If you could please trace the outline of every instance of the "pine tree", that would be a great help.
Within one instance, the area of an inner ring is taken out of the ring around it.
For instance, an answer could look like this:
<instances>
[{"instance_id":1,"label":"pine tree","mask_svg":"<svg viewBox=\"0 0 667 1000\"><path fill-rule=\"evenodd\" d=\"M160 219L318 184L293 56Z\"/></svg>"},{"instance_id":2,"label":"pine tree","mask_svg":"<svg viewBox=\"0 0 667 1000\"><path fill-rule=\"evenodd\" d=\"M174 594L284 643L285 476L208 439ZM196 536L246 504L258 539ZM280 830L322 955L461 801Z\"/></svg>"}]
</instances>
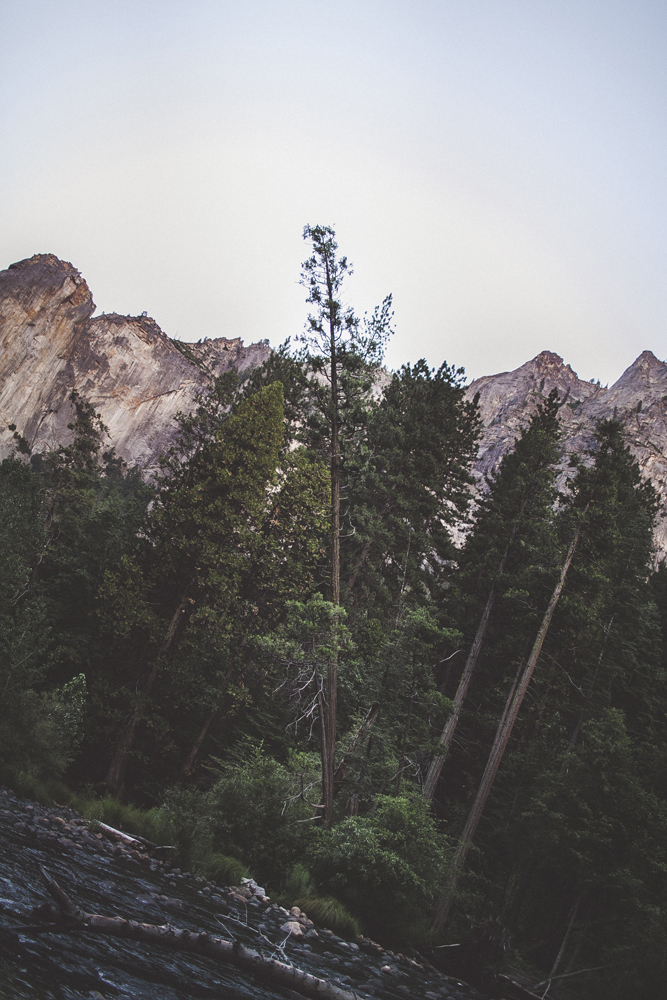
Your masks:
<instances>
[{"instance_id":1,"label":"pine tree","mask_svg":"<svg viewBox=\"0 0 667 1000\"><path fill-rule=\"evenodd\" d=\"M312 254L302 265L301 281L308 293L307 302L313 306L302 341L306 348L304 359L311 374L308 422L312 444L327 454L330 464L331 506L331 523L329 537L329 594L334 610L340 607L341 474L359 427L363 426L365 409L370 399L374 379L381 367L384 345L391 330L391 296L362 324L350 308L344 307L341 297L344 278L352 272L346 257L339 257L333 228L321 226L306 226L303 236L312 246ZM324 819L327 826L331 826L333 814L338 673L337 641L334 635L320 714L321 731ZM332 620L334 629L339 618L335 613Z\"/></svg>"},{"instance_id":2,"label":"pine tree","mask_svg":"<svg viewBox=\"0 0 667 1000\"><path fill-rule=\"evenodd\" d=\"M129 756L155 684L174 641L191 619L201 629L227 630L239 594L242 577L249 563L258 558L259 529L267 510L267 487L273 480L283 439L282 386L276 383L240 402L233 415L225 415L225 395L201 407L194 416L183 421L183 433L177 447L167 459L146 534L153 545L147 553L148 564L144 574L164 615L162 637L159 647L151 651L149 672L143 683L143 688L109 768L106 784L115 792L123 784Z\"/></svg>"},{"instance_id":3,"label":"pine tree","mask_svg":"<svg viewBox=\"0 0 667 1000\"><path fill-rule=\"evenodd\" d=\"M543 545L550 529L556 496L555 467L559 457L558 392L554 389L533 416L528 427L521 432L512 451L504 457L497 472L487 480L488 491L481 499L475 525L467 541L461 561L460 588L472 578L478 592L485 586L488 596L454 698L453 709L440 736L441 750L432 760L422 793L427 800L432 799L475 671L490 620L506 571L516 572L517 565L533 559Z\"/></svg>"},{"instance_id":4,"label":"pine tree","mask_svg":"<svg viewBox=\"0 0 667 1000\"><path fill-rule=\"evenodd\" d=\"M476 400L466 402L463 371L445 363L435 372L422 360L413 366L407 365L395 373L383 391L378 404L369 411L367 435L350 476L349 536L343 551L347 578L345 591L346 601L359 607L375 602L388 604L395 609L401 593L407 589L436 597L443 572L456 554L451 531L466 520L472 497L471 465L476 456L481 427Z\"/></svg>"},{"instance_id":5,"label":"pine tree","mask_svg":"<svg viewBox=\"0 0 667 1000\"><path fill-rule=\"evenodd\" d=\"M560 568L559 577L543 616L527 662L519 664L514 684L508 696L483 776L459 841L450 872L447 888L436 909L435 928L441 929L447 919L459 877L511 736L569 573L575 554L580 546L579 560L599 574L602 567L600 555L606 553L612 564L621 539L627 526L631 549L638 539L631 540L638 522L637 517L629 518L629 506L634 506L645 531L651 528L655 514L655 496L650 484L642 483L637 466L624 442L622 428L616 421L603 421L597 427L593 466L581 466L572 485L572 494L559 517L564 540L569 540L567 552ZM608 563L606 581L614 575Z\"/></svg>"}]
</instances>

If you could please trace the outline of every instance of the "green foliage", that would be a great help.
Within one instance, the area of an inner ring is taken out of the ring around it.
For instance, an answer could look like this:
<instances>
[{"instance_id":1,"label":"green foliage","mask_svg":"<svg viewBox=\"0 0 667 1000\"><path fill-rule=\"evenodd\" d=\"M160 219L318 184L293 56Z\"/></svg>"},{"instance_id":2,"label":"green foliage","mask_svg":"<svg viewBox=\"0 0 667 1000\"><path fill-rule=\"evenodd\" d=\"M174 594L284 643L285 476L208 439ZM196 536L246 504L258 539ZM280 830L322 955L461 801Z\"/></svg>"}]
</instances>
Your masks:
<instances>
[{"instance_id":1,"label":"green foliage","mask_svg":"<svg viewBox=\"0 0 667 1000\"><path fill-rule=\"evenodd\" d=\"M350 503L347 515L352 531L343 547L348 600L355 605L366 604L371 596L397 603L405 589L418 594L437 594L447 564L455 555L450 528L465 521L471 500L471 467L481 429L476 401L466 402L463 370L444 363L436 372L422 359L415 366L405 365L387 384L377 405L369 409L365 439L359 448L350 468Z\"/></svg>"},{"instance_id":2,"label":"green foliage","mask_svg":"<svg viewBox=\"0 0 667 1000\"><path fill-rule=\"evenodd\" d=\"M306 862L318 884L349 908L361 921L369 933L390 941L416 941L425 931L429 910L446 872L448 846L427 806L419 796L380 796L376 811L365 816L347 818L329 831L319 831L306 856Z\"/></svg>"},{"instance_id":3,"label":"green foliage","mask_svg":"<svg viewBox=\"0 0 667 1000\"><path fill-rule=\"evenodd\" d=\"M73 797L72 805L88 819L104 823L131 835L139 836L158 844L169 844L171 832L168 821L161 809L157 808L146 810L131 804L124 803L112 796L105 796L99 800Z\"/></svg>"},{"instance_id":4,"label":"green foliage","mask_svg":"<svg viewBox=\"0 0 667 1000\"><path fill-rule=\"evenodd\" d=\"M180 866L227 883L252 873L320 924L350 936L363 928L387 943L427 942L430 911L447 878L452 839L460 833L517 669L525 661L573 534L580 527L579 546L479 828L449 932L492 920L509 927L517 956L548 975L572 920L562 968L595 968L582 990L593 1000L659 996L664 982L663 942L667 928L667 569L651 565L656 496L641 475L616 421L600 423L590 452L574 465L562 496L556 490L560 430L557 392L543 400L472 506L471 471L480 431L477 401L467 401L464 372L446 363L434 370L424 360L383 375L383 351L392 326L391 298L361 320L342 300L350 265L338 252L333 229L305 227L312 252L301 273L312 312L296 352L286 343L260 369L215 379L193 413L179 415L179 436L150 486L107 449L107 431L92 406L73 394L70 443L38 456L18 434L18 457L0 462L0 780L41 801L70 801L90 818L170 846ZM481 653L431 812L419 794L490 592L495 597ZM317 754L321 720L336 740L327 743L328 830L321 824L323 771ZM335 531L340 535L340 604L333 594ZM87 795L78 799L59 782L64 777ZM119 794L100 798L107 777Z\"/></svg>"},{"instance_id":5,"label":"green foliage","mask_svg":"<svg viewBox=\"0 0 667 1000\"><path fill-rule=\"evenodd\" d=\"M318 770L312 755L295 757L288 765L282 764L265 754L259 745L245 760L237 763L219 763L219 776L205 797L203 804L216 848L240 858L267 883L279 884L292 867L300 847L308 836L310 824L298 822L312 817L312 810L308 803L308 794L301 789L316 787Z\"/></svg>"}]
</instances>

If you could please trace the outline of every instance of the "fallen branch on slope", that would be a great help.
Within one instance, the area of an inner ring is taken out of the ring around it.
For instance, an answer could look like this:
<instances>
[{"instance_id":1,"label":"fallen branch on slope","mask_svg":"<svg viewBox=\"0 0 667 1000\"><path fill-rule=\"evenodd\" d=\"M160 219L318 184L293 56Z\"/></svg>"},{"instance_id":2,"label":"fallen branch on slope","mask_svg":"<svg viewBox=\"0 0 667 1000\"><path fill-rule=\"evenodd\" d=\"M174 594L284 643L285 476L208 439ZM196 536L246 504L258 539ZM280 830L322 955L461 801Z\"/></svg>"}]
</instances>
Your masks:
<instances>
[{"instance_id":1,"label":"fallen branch on slope","mask_svg":"<svg viewBox=\"0 0 667 1000\"><path fill-rule=\"evenodd\" d=\"M354 1000L355 994L328 981L320 979L293 966L267 957L235 941L229 941L203 932L194 932L168 925L152 925L122 918L89 913L76 906L50 875L41 867L41 873L49 893L57 904L57 909L49 906L49 929L89 931L123 938L149 944L158 944L176 950L189 952L228 962L278 986L285 987L313 1000ZM39 916L44 919L46 907L39 907ZM42 923L38 929L48 929Z\"/></svg>"}]
</instances>

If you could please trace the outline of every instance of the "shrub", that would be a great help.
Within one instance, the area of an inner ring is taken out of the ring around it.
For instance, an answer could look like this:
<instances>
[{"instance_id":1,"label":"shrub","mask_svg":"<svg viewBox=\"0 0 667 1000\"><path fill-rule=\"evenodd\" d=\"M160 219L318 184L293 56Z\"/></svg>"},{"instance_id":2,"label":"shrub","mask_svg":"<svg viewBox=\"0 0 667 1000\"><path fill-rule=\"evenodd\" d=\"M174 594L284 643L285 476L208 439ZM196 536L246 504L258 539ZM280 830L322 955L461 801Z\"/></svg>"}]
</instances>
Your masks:
<instances>
[{"instance_id":1,"label":"shrub","mask_svg":"<svg viewBox=\"0 0 667 1000\"><path fill-rule=\"evenodd\" d=\"M297 862L291 870L285 883L284 889L279 898L288 906L297 905L298 898L315 896L315 887L312 877L310 873L303 864Z\"/></svg>"},{"instance_id":2,"label":"shrub","mask_svg":"<svg viewBox=\"0 0 667 1000\"><path fill-rule=\"evenodd\" d=\"M309 823L297 822L311 817L312 809L300 795L301 789L315 782L319 770L317 761L310 755L297 755L287 764L282 764L265 755L261 746L253 748L247 759L232 763L218 762L219 778L206 795L198 798L199 821L207 826L214 849L241 859L265 882L281 883L293 869L296 859L302 855L305 844L312 835ZM305 794L307 798L319 796L319 784L315 790Z\"/></svg>"},{"instance_id":3,"label":"shrub","mask_svg":"<svg viewBox=\"0 0 667 1000\"><path fill-rule=\"evenodd\" d=\"M427 931L429 912L446 872L447 862L447 845L425 803L416 794L396 797L381 796L374 814L362 817L350 817L329 831L319 831L307 857L310 869L324 890L341 900L362 922L367 931L373 935L396 942L411 942L423 937Z\"/></svg>"}]
</instances>

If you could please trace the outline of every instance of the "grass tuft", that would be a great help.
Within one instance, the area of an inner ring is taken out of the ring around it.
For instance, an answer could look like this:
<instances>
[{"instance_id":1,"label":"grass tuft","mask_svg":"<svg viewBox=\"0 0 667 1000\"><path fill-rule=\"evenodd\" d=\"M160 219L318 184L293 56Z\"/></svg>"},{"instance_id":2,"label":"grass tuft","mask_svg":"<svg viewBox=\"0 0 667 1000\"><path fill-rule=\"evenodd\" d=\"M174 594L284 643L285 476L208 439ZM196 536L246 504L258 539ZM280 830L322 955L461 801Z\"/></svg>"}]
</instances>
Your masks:
<instances>
[{"instance_id":1,"label":"grass tuft","mask_svg":"<svg viewBox=\"0 0 667 1000\"><path fill-rule=\"evenodd\" d=\"M334 898L330 897L306 897L295 901L294 905L299 906L315 924L327 928L342 937L355 938L359 936L361 932L359 921L351 915L344 905Z\"/></svg>"}]
</instances>

